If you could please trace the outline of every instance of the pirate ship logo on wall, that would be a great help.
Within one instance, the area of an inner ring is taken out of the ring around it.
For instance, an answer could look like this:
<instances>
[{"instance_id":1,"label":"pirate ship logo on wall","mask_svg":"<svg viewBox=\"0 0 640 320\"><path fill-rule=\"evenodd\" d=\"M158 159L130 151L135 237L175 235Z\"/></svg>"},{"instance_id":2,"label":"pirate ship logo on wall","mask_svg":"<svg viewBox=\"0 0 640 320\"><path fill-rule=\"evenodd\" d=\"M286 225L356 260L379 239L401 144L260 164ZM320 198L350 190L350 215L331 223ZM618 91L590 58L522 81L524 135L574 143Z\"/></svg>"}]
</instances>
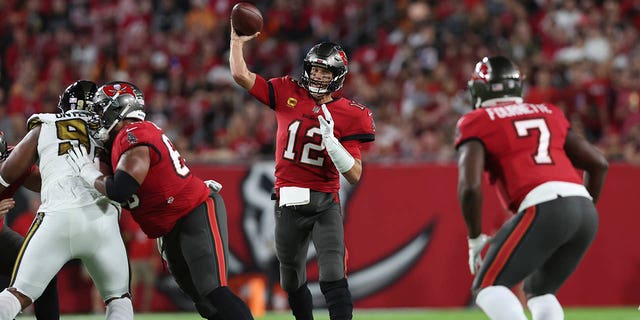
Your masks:
<instances>
[{"instance_id":1,"label":"pirate ship logo on wall","mask_svg":"<svg viewBox=\"0 0 640 320\"><path fill-rule=\"evenodd\" d=\"M229 268L232 273L241 273L245 270L257 269L267 274L277 273L277 263L274 240L275 222L274 202L271 197L275 179L273 175L275 163L271 162L259 162L253 164L249 172L241 184L241 191L244 207L242 215L243 233L246 238L252 260L249 265L239 259L231 251ZM381 253L370 264L356 269L350 268L348 272L350 290L354 301L373 295L399 280L404 275L413 267L427 247L432 234L434 224L430 223L419 232L404 243L399 244L391 250ZM341 187L340 192L341 206L344 210L343 217L348 217L348 200L356 189L345 180L341 180ZM309 288L313 296L315 306L324 306L325 301L320 289L318 279L309 277L308 282ZM308 265L315 262L316 255L315 247L310 244L307 256ZM345 227L349 225L350 220L346 219Z\"/></svg>"}]
</instances>

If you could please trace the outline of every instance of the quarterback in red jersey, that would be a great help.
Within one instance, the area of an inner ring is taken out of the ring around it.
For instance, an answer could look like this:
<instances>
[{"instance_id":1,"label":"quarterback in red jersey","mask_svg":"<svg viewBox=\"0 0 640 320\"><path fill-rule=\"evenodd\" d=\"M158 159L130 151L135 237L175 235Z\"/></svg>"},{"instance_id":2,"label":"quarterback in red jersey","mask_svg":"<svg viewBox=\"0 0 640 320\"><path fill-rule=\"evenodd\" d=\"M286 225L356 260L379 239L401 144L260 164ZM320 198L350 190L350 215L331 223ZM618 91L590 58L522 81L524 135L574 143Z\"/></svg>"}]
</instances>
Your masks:
<instances>
[{"instance_id":1,"label":"quarterback in red jersey","mask_svg":"<svg viewBox=\"0 0 640 320\"><path fill-rule=\"evenodd\" d=\"M371 110L356 102L342 97L334 97L333 93L341 88L348 71L347 56L339 45L328 42L320 43L311 48L304 59L303 74L299 81L286 76L267 80L248 70L243 54L243 44L257 35L239 37L231 27L230 54L230 68L235 81L257 99L275 111L277 121L275 186L276 190L276 252L280 265L281 286L287 292L291 310L297 320L312 319L312 298L306 282L306 257L309 241L313 241L318 254L318 262L320 287L326 301L331 319L352 319L352 303L346 275L346 253L341 211L338 196L341 173L351 185L359 181L362 173L361 150L362 144L374 140L375 128Z\"/></svg>"},{"instance_id":2,"label":"quarterback in red jersey","mask_svg":"<svg viewBox=\"0 0 640 320\"><path fill-rule=\"evenodd\" d=\"M608 164L604 156L578 134L572 131L562 111L550 103L532 104L523 102L521 77L517 66L504 56L484 57L476 66L469 87L475 109L458 120L455 145L459 153L459 171L458 194L464 218L468 228L469 262L471 273L476 275L473 285L477 305L492 319L527 320L521 303L509 289L523 280L527 303L534 319L564 319L563 309L554 295L577 266L594 238L598 227L598 217L594 203L599 197L605 178ZM492 239L481 232L482 195L481 190L483 171L487 171L503 202L515 215L503 225ZM483 262L481 256L482 248L491 243ZM578 175L576 168L584 171L584 179Z\"/></svg>"},{"instance_id":3,"label":"quarterback in red jersey","mask_svg":"<svg viewBox=\"0 0 640 320\"><path fill-rule=\"evenodd\" d=\"M15 205L13 198L18 189L22 186L32 191L36 192L40 191L41 183L40 174L37 166L33 165L16 180L0 193L0 274L10 279L18 255L24 241L24 237L4 224L5 216ZM49 283L41 295L34 303L34 313L37 320L48 319L60 319L57 286L57 277L54 277ZM8 146L4 137L4 133L0 131L0 161L4 161L12 150L12 146Z\"/></svg>"},{"instance_id":4,"label":"quarterback in red jersey","mask_svg":"<svg viewBox=\"0 0 640 320\"><path fill-rule=\"evenodd\" d=\"M75 147L69 154L69 159L79 175L103 194L127 207L136 221L149 238L158 238L162 253L172 274L182 290L192 298L199 313L207 319L236 320L254 319L246 304L227 287L227 261L228 253L226 211L222 197L217 192L221 186L214 191L202 180L191 173L184 160L161 128L145 120L144 97L141 90L131 83L116 81L104 85L99 88L94 99L94 108L100 116L100 130L96 132L95 137L109 147L112 176L104 176L92 165L93 161L83 148Z\"/></svg>"}]
</instances>

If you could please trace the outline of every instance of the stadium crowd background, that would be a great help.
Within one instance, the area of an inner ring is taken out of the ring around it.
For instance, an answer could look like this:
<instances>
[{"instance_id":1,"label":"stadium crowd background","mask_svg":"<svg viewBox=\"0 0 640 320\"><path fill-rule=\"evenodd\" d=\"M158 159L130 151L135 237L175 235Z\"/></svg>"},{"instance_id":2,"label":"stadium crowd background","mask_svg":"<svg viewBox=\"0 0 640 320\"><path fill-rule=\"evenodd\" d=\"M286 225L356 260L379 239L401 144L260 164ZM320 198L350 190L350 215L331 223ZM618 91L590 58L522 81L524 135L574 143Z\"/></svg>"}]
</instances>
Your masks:
<instances>
[{"instance_id":1,"label":"stadium crowd background","mask_svg":"<svg viewBox=\"0 0 640 320\"><path fill-rule=\"evenodd\" d=\"M448 163L455 160L453 141L455 124L460 115L471 109L466 85L476 61L484 55L503 54L517 62L526 78L525 100L532 102L551 102L564 109L574 129L596 143L612 162L640 163L640 0L522 0L455 0L449 1L371 0L273 0L253 2L262 10L266 25L258 39L247 43L246 58L252 70L266 78L287 75L300 76L303 57L314 44L326 40L340 42L350 58L349 72L342 93L372 108L377 126L376 141L364 152L365 162L425 162ZM0 127L13 145L25 134L26 119L35 112L56 112L57 99L66 86L78 79L90 79L100 84L112 80L130 80L145 92L148 118L163 127L189 162L235 163L274 158L275 114L234 84L228 68L229 10L238 1L222 0L117 0L0 0ZM156 253L138 230L124 228L130 239L140 239L139 256L142 261ZM38 204L34 196L24 210L31 213ZM29 226L31 216L21 215L15 221L23 220L23 229ZM99 301L93 308L98 312L101 307Z\"/></svg>"},{"instance_id":2,"label":"stadium crowd background","mask_svg":"<svg viewBox=\"0 0 640 320\"><path fill-rule=\"evenodd\" d=\"M571 120L574 128L599 145L611 161L640 163L640 49L638 37L640 2L631 0L614 1L492 0L435 1L383 0L340 1L336 0L273 0L256 2L265 17L264 31L246 50L248 62L256 72L268 78L288 74L299 77L304 55L313 44L327 39L340 42L350 57L349 73L342 93L373 108L377 126L377 140L365 154L366 161L452 161L455 155L452 147L453 129L458 116L470 109L466 84L475 62L484 55L502 54L515 59L528 79L524 96L531 102L549 101L563 108ZM15 143L25 132L25 119L34 112L54 112L59 94L76 79L89 79L101 83L116 79L131 80L145 91L149 119L166 129L188 160L231 162L273 157L275 115L233 84L228 68L229 11L236 1L104 0L2 0L0 4L0 47L2 54L0 81L0 126Z\"/></svg>"}]
</instances>

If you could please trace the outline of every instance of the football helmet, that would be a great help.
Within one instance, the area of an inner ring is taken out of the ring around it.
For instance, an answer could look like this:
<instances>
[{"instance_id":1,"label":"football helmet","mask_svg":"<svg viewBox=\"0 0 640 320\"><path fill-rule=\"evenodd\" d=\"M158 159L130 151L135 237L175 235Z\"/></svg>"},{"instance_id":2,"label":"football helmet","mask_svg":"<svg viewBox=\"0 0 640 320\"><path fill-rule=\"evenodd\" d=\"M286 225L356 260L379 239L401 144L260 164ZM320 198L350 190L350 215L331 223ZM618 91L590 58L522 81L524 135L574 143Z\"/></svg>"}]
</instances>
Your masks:
<instances>
[{"instance_id":1,"label":"football helmet","mask_svg":"<svg viewBox=\"0 0 640 320\"><path fill-rule=\"evenodd\" d=\"M132 118L141 120L145 119L146 115L144 111L144 96L142 91L137 87L131 83L123 81L114 81L103 85L97 89L93 104L94 110L100 119L100 128L93 137L103 142L108 140L110 131L122 120L126 118Z\"/></svg>"},{"instance_id":2,"label":"football helmet","mask_svg":"<svg viewBox=\"0 0 640 320\"><path fill-rule=\"evenodd\" d=\"M301 84L309 93L317 95L322 95L339 90L343 85L348 69L348 62L346 54L339 45L329 42L324 42L314 46L307 54L303 63L303 74L301 78ZM332 72L333 78L327 83L315 80L311 78L311 70L314 66L327 69Z\"/></svg>"},{"instance_id":3,"label":"football helmet","mask_svg":"<svg viewBox=\"0 0 640 320\"><path fill-rule=\"evenodd\" d=\"M78 80L67 87L63 93L59 98L58 107L62 113L71 110L87 110L92 111L92 102L97 89L97 85L94 82L86 80Z\"/></svg>"},{"instance_id":4,"label":"football helmet","mask_svg":"<svg viewBox=\"0 0 640 320\"><path fill-rule=\"evenodd\" d=\"M9 155L10 151L8 147L8 145L3 132L1 130L0 133L0 161L4 161Z\"/></svg>"},{"instance_id":5,"label":"football helmet","mask_svg":"<svg viewBox=\"0 0 640 320\"><path fill-rule=\"evenodd\" d=\"M516 65L508 58L501 56L495 56L493 57L484 57L481 61L476 64L472 77L468 82L468 86L474 109L479 107L485 101L492 99L507 97L522 97L522 84L520 71Z\"/></svg>"}]
</instances>

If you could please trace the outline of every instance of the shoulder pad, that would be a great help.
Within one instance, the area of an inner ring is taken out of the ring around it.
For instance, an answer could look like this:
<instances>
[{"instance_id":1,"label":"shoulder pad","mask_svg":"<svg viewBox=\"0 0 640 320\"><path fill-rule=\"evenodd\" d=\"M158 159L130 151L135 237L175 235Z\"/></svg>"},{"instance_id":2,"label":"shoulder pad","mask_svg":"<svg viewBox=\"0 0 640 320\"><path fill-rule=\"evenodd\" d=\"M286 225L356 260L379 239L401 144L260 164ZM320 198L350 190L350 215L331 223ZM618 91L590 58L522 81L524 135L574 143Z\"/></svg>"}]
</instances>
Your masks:
<instances>
[{"instance_id":1,"label":"shoulder pad","mask_svg":"<svg viewBox=\"0 0 640 320\"><path fill-rule=\"evenodd\" d=\"M27 121L27 131L28 131L40 125L44 122L42 118L41 119L40 114L33 114L35 115L30 116L28 120Z\"/></svg>"}]
</instances>

